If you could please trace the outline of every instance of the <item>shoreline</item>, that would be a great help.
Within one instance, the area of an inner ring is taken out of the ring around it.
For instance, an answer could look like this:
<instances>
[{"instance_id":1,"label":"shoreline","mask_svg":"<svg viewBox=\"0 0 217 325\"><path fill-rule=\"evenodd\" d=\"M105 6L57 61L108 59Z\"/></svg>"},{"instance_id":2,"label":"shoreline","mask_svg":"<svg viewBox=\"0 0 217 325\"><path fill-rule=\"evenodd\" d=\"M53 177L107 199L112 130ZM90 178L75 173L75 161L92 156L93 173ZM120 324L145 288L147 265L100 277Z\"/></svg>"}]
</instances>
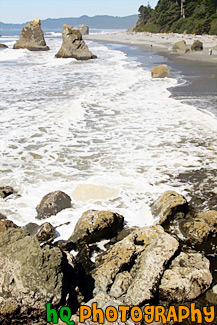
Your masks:
<instances>
[{"instance_id":1,"label":"shoreline","mask_svg":"<svg viewBox=\"0 0 217 325\"><path fill-rule=\"evenodd\" d=\"M209 35L171 34L155 34L144 32L145 33L125 32L119 33L97 34L91 34L84 36L84 40L100 41L105 42L122 44L131 46L133 45L142 47L146 49L153 50L156 52L168 53L175 57L178 57L184 60L190 60L210 63L217 64L217 49L213 50L213 54L209 56L209 48L213 49L217 44L217 36L213 35ZM204 50L200 52L191 52L183 53L173 52L172 49L173 44L181 40L185 40L188 47L189 47L193 44L194 40L200 40L203 44Z\"/></svg>"}]
</instances>

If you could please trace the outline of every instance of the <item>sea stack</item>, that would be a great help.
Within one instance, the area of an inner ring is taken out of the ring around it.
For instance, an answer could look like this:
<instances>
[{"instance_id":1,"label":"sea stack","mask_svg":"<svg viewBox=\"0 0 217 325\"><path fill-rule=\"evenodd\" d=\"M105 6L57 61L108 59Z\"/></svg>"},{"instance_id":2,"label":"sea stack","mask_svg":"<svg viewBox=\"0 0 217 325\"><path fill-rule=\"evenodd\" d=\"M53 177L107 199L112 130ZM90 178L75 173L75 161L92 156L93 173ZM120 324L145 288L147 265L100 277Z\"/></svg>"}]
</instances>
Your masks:
<instances>
[{"instance_id":1,"label":"sea stack","mask_svg":"<svg viewBox=\"0 0 217 325\"><path fill-rule=\"evenodd\" d=\"M83 26L80 26L79 31L81 32L82 36L87 35L89 35L89 26L85 25L81 25Z\"/></svg>"},{"instance_id":2,"label":"sea stack","mask_svg":"<svg viewBox=\"0 0 217 325\"><path fill-rule=\"evenodd\" d=\"M20 39L14 44L13 49L21 49L25 48L31 51L45 51L49 50L49 47L47 46L45 41L43 32L41 28L41 23L39 18L36 18L35 20L25 25L22 30L20 37Z\"/></svg>"},{"instance_id":3,"label":"sea stack","mask_svg":"<svg viewBox=\"0 0 217 325\"><path fill-rule=\"evenodd\" d=\"M95 55L90 51L82 38L80 31L73 29L72 26L64 24L63 26L63 30L62 35L63 40L61 48L55 56L58 58L74 58L78 60L85 60L97 58L97 56Z\"/></svg>"}]
</instances>

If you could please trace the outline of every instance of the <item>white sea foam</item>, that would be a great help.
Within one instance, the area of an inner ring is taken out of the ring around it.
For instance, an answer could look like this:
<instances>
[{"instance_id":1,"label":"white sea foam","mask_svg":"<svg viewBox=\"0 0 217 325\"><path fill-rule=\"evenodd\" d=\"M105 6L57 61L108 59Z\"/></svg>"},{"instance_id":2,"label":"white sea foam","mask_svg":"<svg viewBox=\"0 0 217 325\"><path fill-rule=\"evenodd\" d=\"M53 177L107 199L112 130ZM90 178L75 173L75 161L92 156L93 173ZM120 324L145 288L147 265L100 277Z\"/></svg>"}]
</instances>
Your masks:
<instances>
[{"instance_id":1,"label":"white sea foam","mask_svg":"<svg viewBox=\"0 0 217 325\"><path fill-rule=\"evenodd\" d=\"M127 60L126 55L120 51L110 50L105 46L89 42L90 49L97 55L98 59L82 63L72 59L56 59L54 56L61 44L61 40L57 38L46 42L51 49L47 52L30 52L26 50L5 50L2 57L0 88L1 92L0 117L1 185L10 185L16 188L21 196L16 198L12 197L5 201L0 199L0 210L21 226L30 221L41 223L45 220L37 221L35 208L45 194L55 190L63 190L73 198L73 206L48 219L55 226L70 221L70 225L61 226L58 230L60 237L66 239L70 236L79 217L86 209L107 209L119 212L124 216L129 225L142 225L154 223L149 208L150 203L162 192L169 189L174 189L184 194L188 194L189 184L170 181L178 173L207 167L216 169L216 118L171 98L167 88L176 85L176 79L152 80L149 71L145 71L139 63ZM73 193L80 184L94 185L94 188L105 186L111 189L111 194L101 198L93 195L85 200L75 200Z\"/></svg>"}]
</instances>

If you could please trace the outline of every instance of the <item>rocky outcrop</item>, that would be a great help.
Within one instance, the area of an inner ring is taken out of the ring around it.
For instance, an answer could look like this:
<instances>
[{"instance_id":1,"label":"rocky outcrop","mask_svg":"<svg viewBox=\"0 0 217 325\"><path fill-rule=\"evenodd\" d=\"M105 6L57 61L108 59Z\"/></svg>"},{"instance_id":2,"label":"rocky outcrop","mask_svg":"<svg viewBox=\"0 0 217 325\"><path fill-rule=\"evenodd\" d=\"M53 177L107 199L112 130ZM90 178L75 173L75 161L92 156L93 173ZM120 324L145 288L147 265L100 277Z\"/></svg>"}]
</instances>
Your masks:
<instances>
[{"instance_id":1,"label":"rocky outcrop","mask_svg":"<svg viewBox=\"0 0 217 325\"><path fill-rule=\"evenodd\" d=\"M76 244L87 243L91 243L99 241L106 238L112 238L116 234L119 229L123 227L124 218L117 213L107 211L103 211L89 210L84 212L81 217L78 221L76 225L73 233L69 240Z\"/></svg>"},{"instance_id":2,"label":"rocky outcrop","mask_svg":"<svg viewBox=\"0 0 217 325\"><path fill-rule=\"evenodd\" d=\"M165 300L171 302L184 302L189 301L196 298L207 290L210 286L212 282L212 276L209 269L210 265L209 260L201 255L200 253L194 252L184 253L182 252L178 257L174 259L169 269L165 271L163 276L159 287L159 291L160 299Z\"/></svg>"},{"instance_id":3,"label":"rocky outcrop","mask_svg":"<svg viewBox=\"0 0 217 325\"><path fill-rule=\"evenodd\" d=\"M154 202L151 208L152 215L159 218L159 224L162 224L169 219L173 218L176 213L178 212L182 212L186 213L188 210L188 204L186 199L181 195L174 191L166 191Z\"/></svg>"},{"instance_id":4,"label":"rocky outcrop","mask_svg":"<svg viewBox=\"0 0 217 325\"><path fill-rule=\"evenodd\" d=\"M42 219L50 217L52 215L56 215L56 214L64 209L72 207L71 206L71 198L65 193L61 191L56 191L50 193L43 197L43 198L40 203L36 208L37 213L37 217L38 219Z\"/></svg>"},{"instance_id":5,"label":"rocky outcrop","mask_svg":"<svg viewBox=\"0 0 217 325\"><path fill-rule=\"evenodd\" d=\"M5 198L15 193L14 189L10 186L2 186L4 187L0 187L0 198Z\"/></svg>"},{"instance_id":6,"label":"rocky outcrop","mask_svg":"<svg viewBox=\"0 0 217 325\"><path fill-rule=\"evenodd\" d=\"M149 227L144 227L136 230L122 240L113 245L96 263L96 268L92 271L92 275L95 281L95 288L94 293L97 294L101 292L107 293L121 297L127 304L140 304L143 302L152 298L157 288L157 285L164 270L166 264L175 253L179 246L177 241L171 236L165 233L161 226L153 226ZM117 283L122 283L120 290L117 290ZM118 295L122 293L125 294L125 298ZM123 273L126 269L129 273Z\"/></svg>"},{"instance_id":7,"label":"rocky outcrop","mask_svg":"<svg viewBox=\"0 0 217 325\"><path fill-rule=\"evenodd\" d=\"M97 57L90 51L89 51L88 47L82 39L82 35L81 35L80 31L73 29L72 26L68 25L63 25L63 33L62 31L63 42L61 47L57 54L55 56L58 58L74 58L78 60L84 60L93 59Z\"/></svg>"},{"instance_id":8,"label":"rocky outcrop","mask_svg":"<svg viewBox=\"0 0 217 325\"><path fill-rule=\"evenodd\" d=\"M183 40L178 42L177 42L173 45L172 50L175 52L183 52L185 53L190 51L188 47L187 46L186 42Z\"/></svg>"},{"instance_id":9,"label":"rocky outcrop","mask_svg":"<svg viewBox=\"0 0 217 325\"><path fill-rule=\"evenodd\" d=\"M163 78L167 77L168 78L170 74L169 71L169 70L167 65L164 64L153 68L151 72L152 79L153 78Z\"/></svg>"},{"instance_id":10,"label":"rocky outcrop","mask_svg":"<svg viewBox=\"0 0 217 325\"><path fill-rule=\"evenodd\" d=\"M29 236L26 230L18 228L10 228L1 234L0 239L0 263L1 267L0 278L0 317L4 324L34 323L34 320L46 319L46 303L50 303L57 308L61 302L64 306L69 301L73 302L70 307L76 312L78 306L77 301L77 296L75 288L77 287L75 267L72 257L65 255L58 247L52 248L48 246L41 248L40 244L36 238Z\"/></svg>"},{"instance_id":11,"label":"rocky outcrop","mask_svg":"<svg viewBox=\"0 0 217 325\"><path fill-rule=\"evenodd\" d=\"M49 50L49 48L46 44L41 26L40 19L36 18L35 20L29 23L24 26L21 33L20 38L14 45L13 48L16 49L23 49L25 48L31 51L45 51Z\"/></svg>"},{"instance_id":12,"label":"rocky outcrop","mask_svg":"<svg viewBox=\"0 0 217 325\"><path fill-rule=\"evenodd\" d=\"M0 233L2 233L8 231L9 228L21 228L19 227L10 220L1 220L0 223Z\"/></svg>"},{"instance_id":13,"label":"rocky outcrop","mask_svg":"<svg viewBox=\"0 0 217 325\"><path fill-rule=\"evenodd\" d=\"M0 43L0 49L4 49L9 47L8 46L4 44Z\"/></svg>"},{"instance_id":14,"label":"rocky outcrop","mask_svg":"<svg viewBox=\"0 0 217 325\"><path fill-rule=\"evenodd\" d=\"M198 40L195 40L191 47L191 50L194 51L202 51L203 49L203 43Z\"/></svg>"},{"instance_id":15,"label":"rocky outcrop","mask_svg":"<svg viewBox=\"0 0 217 325\"><path fill-rule=\"evenodd\" d=\"M82 25L79 29L80 32L82 36L85 35L89 35L89 26L85 25Z\"/></svg>"}]
</instances>

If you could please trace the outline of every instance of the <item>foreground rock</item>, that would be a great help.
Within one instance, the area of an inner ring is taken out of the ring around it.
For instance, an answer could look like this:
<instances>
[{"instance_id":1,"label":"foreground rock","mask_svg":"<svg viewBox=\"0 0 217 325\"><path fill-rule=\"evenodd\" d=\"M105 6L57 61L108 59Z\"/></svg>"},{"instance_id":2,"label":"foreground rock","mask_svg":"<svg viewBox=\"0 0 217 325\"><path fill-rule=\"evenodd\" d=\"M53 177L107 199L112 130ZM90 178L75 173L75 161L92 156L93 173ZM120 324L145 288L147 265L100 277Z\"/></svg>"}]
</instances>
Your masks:
<instances>
[{"instance_id":1,"label":"foreground rock","mask_svg":"<svg viewBox=\"0 0 217 325\"><path fill-rule=\"evenodd\" d=\"M203 49L203 43L198 40L195 40L191 47L191 50L194 51L202 51Z\"/></svg>"},{"instance_id":2,"label":"foreground rock","mask_svg":"<svg viewBox=\"0 0 217 325\"><path fill-rule=\"evenodd\" d=\"M4 44L0 43L0 49L4 49L9 47L8 46Z\"/></svg>"},{"instance_id":3,"label":"foreground rock","mask_svg":"<svg viewBox=\"0 0 217 325\"><path fill-rule=\"evenodd\" d=\"M85 35L89 35L89 26L85 25L82 25L79 29L80 32L82 36Z\"/></svg>"},{"instance_id":4,"label":"foreground rock","mask_svg":"<svg viewBox=\"0 0 217 325\"><path fill-rule=\"evenodd\" d=\"M5 198L15 193L14 189L10 186L2 186L4 187L0 187L0 196L1 198Z\"/></svg>"},{"instance_id":5,"label":"foreground rock","mask_svg":"<svg viewBox=\"0 0 217 325\"><path fill-rule=\"evenodd\" d=\"M158 284L167 263L178 249L178 242L171 236L164 232L163 228L160 226L153 226L149 227L144 227L136 230L122 240L113 245L96 263L96 268L92 271L92 275L95 281L94 295L101 292L108 293L130 305L142 304L144 301L149 300L153 297L157 289ZM117 284L121 286L118 288Z\"/></svg>"},{"instance_id":6,"label":"foreground rock","mask_svg":"<svg viewBox=\"0 0 217 325\"><path fill-rule=\"evenodd\" d=\"M200 253L194 252L188 253L181 253L172 263L170 268L166 270L162 278L161 283L159 287L159 291L160 299L165 300L171 302L184 302L189 301L196 298L207 290L210 286L212 282L212 276L209 269L210 265L209 260L201 255Z\"/></svg>"},{"instance_id":7,"label":"foreground rock","mask_svg":"<svg viewBox=\"0 0 217 325\"><path fill-rule=\"evenodd\" d=\"M84 212L78 221L76 225L73 233L69 240L76 244L87 243L91 243L99 241L106 238L112 238L116 234L119 229L123 227L124 218L117 213L106 211L101 211L91 210Z\"/></svg>"},{"instance_id":8,"label":"foreground rock","mask_svg":"<svg viewBox=\"0 0 217 325\"><path fill-rule=\"evenodd\" d=\"M166 191L155 201L151 208L152 213L154 217L158 217L159 219L159 224L163 224L166 220L170 219L178 212L182 212L186 213L188 210L188 204L186 199L181 195L174 191Z\"/></svg>"},{"instance_id":9,"label":"foreground rock","mask_svg":"<svg viewBox=\"0 0 217 325\"><path fill-rule=\"evenodd\" d=\"M170 73L169 72L168 66L166 65L159 65L161 66L154 67L151 72L152 79L153 78L167 78L165 77L169 78Z\"/></svg>"},{"instance_id":10,"label":"foreground rock","mask_svg":"<svg viewBox=\"0 0 217 325\"><path fill-rule=\"evenodd\" d=\"M43 197L43 198L40 203L36 208L37 214L37 218L39 219L43 219L51 216L52 215L56 215L56 214L64 209L72 207L71 206L71 198L65 193L61 191L56 191L50 193Z\"/></svg>"},{"instance_id":11,"label":"foreground rock","mask_svg":"<svg viewBox=\"0 0 217 325\"><path fill-rule=\"evenodd\" d=\"M173 45L172 50L175 52L183 52L185 53L190 51L188 47L187 46L186 42L183 40L178 42L177 42Z\"/></svg>"},{"instance_id":12,"label":"foreground rock","mask_svg":"<svg viewBox=\"0 0 217 325\"><path fill-rule=\"evenodd\" d=\"M21 228L19 227L10 220L1 220L0 223L0 233L2 233L8 231L9 228Z\"/></svg>"},{"instance_id":13,"label":"foreground rock","mask_svg":"<svg viewBox=\"0 0 217 325\"><path fill-rule=\"evenodd\" d=\"M21 33L20 38L14 45L13 48L16 49L23 49L25 48L31 51L45 51L49 50L49 48L46 44L41 26L40 20L37 17L35 20L29 23L24 26Z\"/></svg>"},{"instance_id":14,"label":"foreground rock","mask_svg":"<svg viewBox=\"0 0 217 325\"><path fill-rule=\"evenodd\" d=\"M89 51L88 47L82 39L82 35L81 35L80 31L73 29L72 26L68 25L63 25L63 33L62 31L63 42L61 47L57 54L55 56L58 58L74 58L78 60L84 60L93 59L97 57L90 51Z\"/></svg>"},{"instance_id":15,"label":"foreground rock","mask_svg":"<svg viewBox=\"0 0 217 325\"><path fill-rule=\"evenodd\" d=\"M77 284L76 279L76 274L72 258L63 254L59 248L51 248L48 246L41 248L38 240L28 235L28 232L23 229L17 228L10 228L1 234L0 239L0 263L1 267L0 278L0 317L3 324L7 324L34 323L34 320L46 319L46 303L51 303L54 307L58 308L59 304L67 305L67 299L73 301L71 307L75 312L78 306L75 289Z\"/></svg>"}]
</instances>

